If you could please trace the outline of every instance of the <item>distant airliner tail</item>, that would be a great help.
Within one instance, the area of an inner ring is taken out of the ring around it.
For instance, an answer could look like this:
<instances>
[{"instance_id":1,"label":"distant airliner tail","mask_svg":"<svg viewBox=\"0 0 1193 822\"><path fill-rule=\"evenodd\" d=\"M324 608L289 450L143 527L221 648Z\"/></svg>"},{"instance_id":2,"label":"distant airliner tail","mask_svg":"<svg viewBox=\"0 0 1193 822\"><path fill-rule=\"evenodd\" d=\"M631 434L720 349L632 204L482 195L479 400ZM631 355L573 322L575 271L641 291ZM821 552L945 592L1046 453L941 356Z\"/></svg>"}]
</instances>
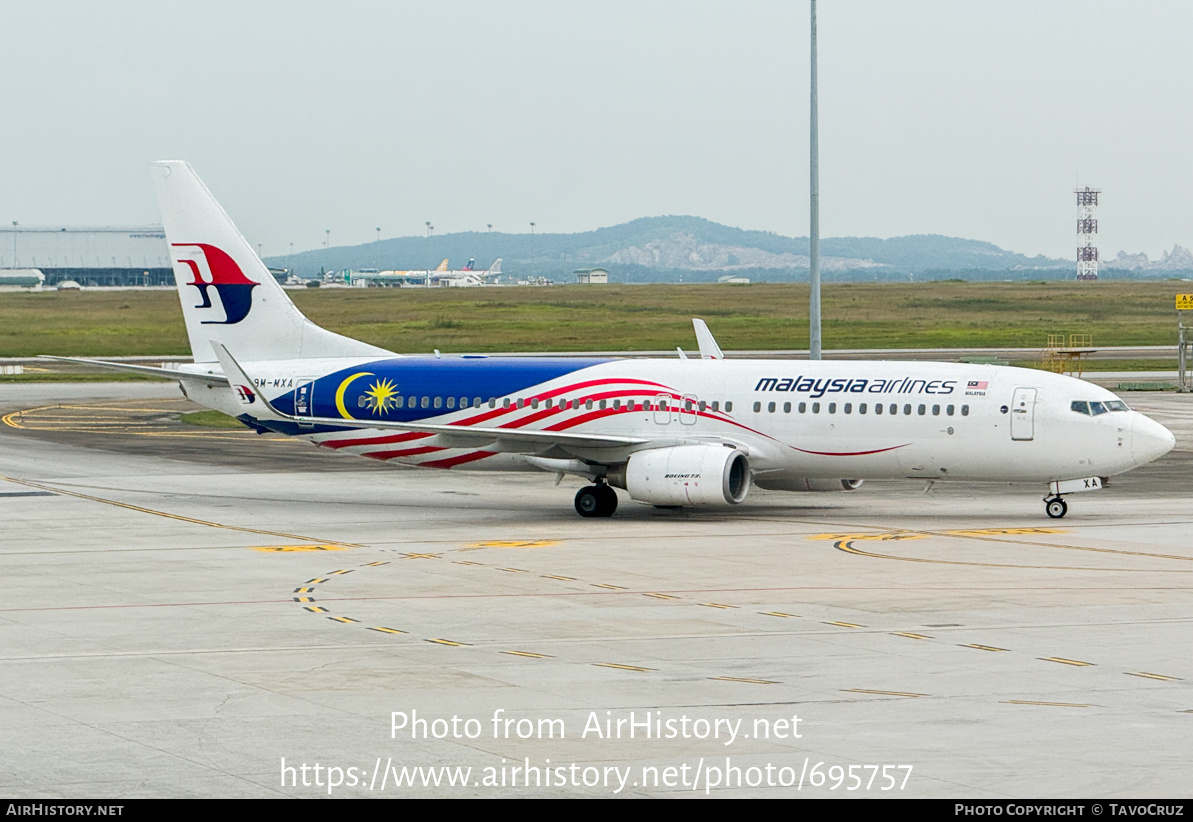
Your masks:
<instances>
[{"instance_id":1,"label":"distant airliner tail","mask_svg":"<svg viewBox=\"0 0 1193 822\"><path fill-rule=\"evenodd\" d=\"M211 343L216 341L234 351L242 361L251 361L352 356L382 356L391 353L315 326L298 310L188 163L181 161L160 161L152 164L156 190L192 352L195 362L216 362Z\"/></svg>"},{"instance_id":2,"label":"distant airliner tail","mask_svg":"<svg viewBox=\"0 0 1193 822\"><path fill-rule=\"evenodd\" d=\"M493 264L489 268L487 273L491 275L501 274L502 258L497 258Z\"/></svg>"}]
</instances>

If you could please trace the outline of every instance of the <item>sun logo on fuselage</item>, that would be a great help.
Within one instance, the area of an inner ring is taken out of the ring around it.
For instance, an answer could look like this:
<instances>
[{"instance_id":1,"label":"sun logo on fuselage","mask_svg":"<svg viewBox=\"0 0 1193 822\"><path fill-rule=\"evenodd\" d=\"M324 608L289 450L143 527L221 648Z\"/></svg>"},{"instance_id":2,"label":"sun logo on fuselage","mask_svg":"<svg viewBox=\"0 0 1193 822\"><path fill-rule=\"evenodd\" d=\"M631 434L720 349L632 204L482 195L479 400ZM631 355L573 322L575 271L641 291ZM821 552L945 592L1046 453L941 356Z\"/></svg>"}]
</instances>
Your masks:
<instances>
[{"instance_id":1,"label":"sun logo on fuselage","mask_svg":"<svg viewBox=\"0 0 1193 822\"><path fill-rule=\"evenodd\" d=\"M398 394L397 385L388 379L382 378L373 383L364 395L367 399L368 406L377 414L381 414L392 408L397 408L396 402Z\"/></svg>"}]
</instances>

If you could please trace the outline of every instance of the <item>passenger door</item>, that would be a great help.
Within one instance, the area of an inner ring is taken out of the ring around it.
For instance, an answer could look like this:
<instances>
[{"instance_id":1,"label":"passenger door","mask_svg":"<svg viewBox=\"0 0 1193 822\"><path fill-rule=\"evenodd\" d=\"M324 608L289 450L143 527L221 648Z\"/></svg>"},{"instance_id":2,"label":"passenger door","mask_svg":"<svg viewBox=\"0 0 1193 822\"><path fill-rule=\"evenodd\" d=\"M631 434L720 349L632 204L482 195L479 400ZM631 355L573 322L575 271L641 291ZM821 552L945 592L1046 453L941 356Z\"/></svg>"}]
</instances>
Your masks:
<instances>
[{"instance_id":1,"label":"passenger door","mask_svg":"<svg viewBox=\"0 0 1193 822\"><path fill-rule=\"evenodd\" d=\"M314 416L314 390L316 377L302 377L297 380L294 392L294 400L295 416L301 418L309 418ZM301 422L298 424L308 426L311 424Z\"/></svg>"},{"instance_id":2,"label":"passenger door","mask_svg":"<svg viewBox=\"0 0 1193 822\"><path fill-rule=\"evenodd\" d=\"M1010 428L1012 440L1021 441L1029 441L1034 439L1034 411L1037 389L1022 387L1017 387L1014 391L1011 412Z\"/></svg>"}]
</instances>

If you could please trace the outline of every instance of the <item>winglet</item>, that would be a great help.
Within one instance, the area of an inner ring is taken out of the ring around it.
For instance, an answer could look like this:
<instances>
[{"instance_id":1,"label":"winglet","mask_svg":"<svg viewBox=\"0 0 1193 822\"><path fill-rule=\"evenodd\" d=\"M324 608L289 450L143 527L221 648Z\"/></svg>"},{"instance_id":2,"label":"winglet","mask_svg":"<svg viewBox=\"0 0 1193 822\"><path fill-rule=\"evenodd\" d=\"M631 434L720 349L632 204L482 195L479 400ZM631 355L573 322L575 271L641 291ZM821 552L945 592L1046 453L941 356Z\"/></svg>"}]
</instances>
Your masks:
<instances>
[{"instance_id":1,"label":"winglet","mask_svg":"<svg viewBox=\"0 0 1193 822\"><path fill-rule=\"evenodd\" d=\"M251 380L223 344L211 340L211 345L229 383L235 392L242 410L251 417L258 419L289 420L293 418L279 412L273 407L263 393L258 391Z\"/></svg>"},{"instance_id":2,"label":"winglet","mask_svg":"<svg viewBox=\"0 0 1193 822\"><path fill-rule=\"evenodd\" d=\"M702 359L724 359L724 355L707 325L702 319L693 318L693 324L699 347L699 349Z\"/></svg>"}]
</instances>

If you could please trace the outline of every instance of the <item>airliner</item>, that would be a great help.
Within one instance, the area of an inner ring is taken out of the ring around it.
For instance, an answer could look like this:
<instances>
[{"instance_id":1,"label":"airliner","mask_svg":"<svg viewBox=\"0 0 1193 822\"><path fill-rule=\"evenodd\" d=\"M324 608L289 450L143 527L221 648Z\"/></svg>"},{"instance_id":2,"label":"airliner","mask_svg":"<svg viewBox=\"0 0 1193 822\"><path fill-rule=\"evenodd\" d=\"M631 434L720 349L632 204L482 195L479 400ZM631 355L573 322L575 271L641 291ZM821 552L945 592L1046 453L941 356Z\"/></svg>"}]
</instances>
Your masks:
<instances>
[{"instance_id":1,"label":"airliner","mask_svg":"<svg viewBox=\"0 0 1193 822\"><path fill-rule=\"evenodd\" d=\"M185 161L154 162L154 178L194 361L174 370L92 360L91 365L176 378L187 398L237 418L251 429L302 438L324 448L407 466L453 470L528 471L583 480L573 507L583 517L611 517L621 489L632 500L660 507L739 505L755 487L783 491L855 491L865 480L906 479L928 482L1038 483L1050 518L1067 513L1066 495L1100 489L1107 478L1155 460L1175 447L1172 433L1101 387L1059 374L1010 367L948 363L726 359L705 322L693 320L700 356L660 359L401 355L320 328L300 313L193 170Z\"/></svg>"},{"instance_id":2,"label":"airliner","mask_svg":"<svg viewBox=\"0 0 1193 822\"><path fill-rule=\"evenodd\" d=\"M463 269L452 270L448 268L448 260L444 259L434 271L382 271L369 274L362 274L353 278L376 283L396 282L404 285L432 287L480 286L486 284L490 278L501 274L502 258L497 258L490 268L485 270L475 270L475 259L471 259Z\"/></svg>"}]
</instances>

